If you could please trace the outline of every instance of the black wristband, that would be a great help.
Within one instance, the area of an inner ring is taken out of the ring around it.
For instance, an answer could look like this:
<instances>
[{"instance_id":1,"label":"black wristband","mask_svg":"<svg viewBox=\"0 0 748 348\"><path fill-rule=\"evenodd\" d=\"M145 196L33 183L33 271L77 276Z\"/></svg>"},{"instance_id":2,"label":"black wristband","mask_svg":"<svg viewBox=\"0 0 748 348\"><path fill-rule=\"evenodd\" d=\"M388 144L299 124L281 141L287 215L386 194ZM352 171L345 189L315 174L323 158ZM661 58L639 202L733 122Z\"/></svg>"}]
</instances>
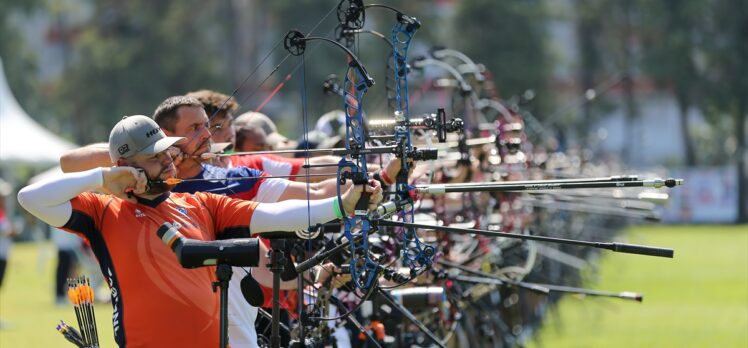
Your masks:
<instances>
[{"instance_id":1,"label":"black wristband","mask_svg":"<svg viewBox=\"0 0 748 348\"><path fill-rule=\"evenodd\" d=\"M372 178L380 182L381 186L383 190L386 190L389 186L383 179L381 176L379 171L377 171L371 175Z\"/></svg>"}]
</instances>

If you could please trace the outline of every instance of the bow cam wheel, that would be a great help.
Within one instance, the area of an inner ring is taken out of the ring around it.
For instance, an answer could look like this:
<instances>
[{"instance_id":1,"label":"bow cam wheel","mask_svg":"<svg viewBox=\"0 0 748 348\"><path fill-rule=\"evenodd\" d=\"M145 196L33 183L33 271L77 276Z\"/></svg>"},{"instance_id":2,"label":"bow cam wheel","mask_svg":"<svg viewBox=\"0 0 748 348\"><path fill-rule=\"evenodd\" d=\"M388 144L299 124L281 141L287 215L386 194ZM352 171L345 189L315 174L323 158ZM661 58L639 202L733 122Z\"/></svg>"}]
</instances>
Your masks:
<instances>
[{"instance_id":1,"label":"bow cam wheel","mask_svg":"<svg viewBox=\"0 0 748 348\"><path fill-rule=\"evenodd\" d=\"M284 39L284 46L287 51L294 56L298 56L304 53L306 46L305 36L297 30L292 30L287 33Z\"/></svg>"}]
</instances>

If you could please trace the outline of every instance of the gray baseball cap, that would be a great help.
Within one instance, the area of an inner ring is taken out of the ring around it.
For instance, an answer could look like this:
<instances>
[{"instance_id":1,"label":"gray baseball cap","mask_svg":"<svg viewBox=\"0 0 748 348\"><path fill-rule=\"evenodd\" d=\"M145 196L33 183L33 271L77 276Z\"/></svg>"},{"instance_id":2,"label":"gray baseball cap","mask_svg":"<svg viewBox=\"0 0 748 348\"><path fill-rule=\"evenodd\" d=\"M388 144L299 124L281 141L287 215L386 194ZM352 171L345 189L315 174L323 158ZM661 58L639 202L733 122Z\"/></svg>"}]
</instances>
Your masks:
<instances>
[{"instance_id":1,"label":"gray baseball cap","mask_svg":"<svg viewBox=\"0 0 748 348\"><path fill-rule=\"evenodd\" d=\"M149 117L141 115L135 115L133 116L126 116L115 125L110 133L109 142L109 152L112 162L116 162L119 158L129 158L138 154L155 154L166 150L175 143L184 138L180 137L167 137L163 131L155 121Z\"/></svg>"},{"instance_id":2,"label":"gray baseball cap","mask_svg":"<svg viewBox=\"0 0 748 348\"><path fill-rule=\"evenodd\" d=\"M257 112L247 112L234 119L233 124L234 128L239 131L243 129L252 128L262 128L266 135L266 140L269 145L274 148L280 143L289 141L288 138L278 133L277 128L273 121L267 115Z\"/></svg>"}]
</instances>

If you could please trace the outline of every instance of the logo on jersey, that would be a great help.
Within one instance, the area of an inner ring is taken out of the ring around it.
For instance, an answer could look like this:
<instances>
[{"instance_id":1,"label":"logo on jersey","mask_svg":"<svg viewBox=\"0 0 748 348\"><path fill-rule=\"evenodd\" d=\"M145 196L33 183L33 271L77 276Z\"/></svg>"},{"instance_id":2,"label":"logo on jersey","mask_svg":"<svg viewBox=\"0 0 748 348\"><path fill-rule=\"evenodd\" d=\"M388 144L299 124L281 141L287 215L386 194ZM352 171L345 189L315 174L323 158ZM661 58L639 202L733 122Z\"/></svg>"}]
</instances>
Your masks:
<instances>
[{"instance_id":1,"label":"logo on jersey","mask_svg":"<svg viewBox=\"0 0 748 348\"><path fill-rule=\"evenodd\" d=\"M135 217L138 218L142 218L147 216L140 210L136 208L135 211Z\"/></svg>"},{"instance_id":2,"label":"logo on jersey","mask_svg":"<svg viewBox=\"0 0 748 348\"><path fill-rule=\"evenodd\" d=\"M188 216L188 212L186 208L181 206L178 206L176 209L183 215Z\"/></svg>"},{"instance_id":3,"label":"logo on jersey","mask_svg":"<svg viewBox=\"0 0 748 348\"><path fill-rule=\"evenodd\" d=\"M111 292L111 296L113 304L113 313L112 318L113 330L116 337L120 328L120 319L119 312L118 308L120 307L120 299L118 295L118 288L114 285L113 274L111 268L107 268L108 277L105 277L109 284Z\"/></svg>"}]
</instances>

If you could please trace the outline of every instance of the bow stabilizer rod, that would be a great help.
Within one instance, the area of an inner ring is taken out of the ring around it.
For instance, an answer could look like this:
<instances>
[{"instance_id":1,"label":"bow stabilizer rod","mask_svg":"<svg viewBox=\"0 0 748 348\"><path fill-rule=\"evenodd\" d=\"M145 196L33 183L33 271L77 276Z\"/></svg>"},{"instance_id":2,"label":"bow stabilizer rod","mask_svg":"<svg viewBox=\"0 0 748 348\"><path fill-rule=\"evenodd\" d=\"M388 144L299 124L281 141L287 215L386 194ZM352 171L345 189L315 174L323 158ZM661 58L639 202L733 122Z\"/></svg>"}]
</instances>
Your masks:
<instances>
[{"instance_id":1,"label":"bow stabilizer rod","mask_svg":"<svg viewBox=\"0 0 748 348\"><path fill-rule=\"evenodd\" d=\"M605 188L638 187L652 187L656 188L667 187L671 188L676 186L683 185L684 179L674 179L670 178L666 179L657 178L646 180L627 180L591 181L587 182L583 181L567 181L563 180L557 181L553 180L514 182L506 182L494 183L490 182L466 184L415 185L414 189L416 193L427 194L440 194L454 192L494 192L527 191L568 189Z\"/></svg>"},{"instance_id":2,"label":"bow stabilizer rod","mask_svg":"<svg viewBox=\"0 0 748 348\"><path fill-rule=\"evenodd\" d=\"M570 293L592 296L620 298L639 302L643 302L643 295L640 293L626 291L622 292L612 292L581 288L557 285L522 282L515 282L519 285L523 285L527 287L538 287L547 291ZM437 263L443 266L456 269L468 273L478 276L479 277L467 277L463 276L454 277L455 280L467 282L486 283L493 283L500 285L507 283L507 279L490 273L474 269L458 263L444 260L438 260Z\"/></svg>"},{"instance_id":3,"label":"bow stabilizer rod","mask_svg":"<svg viewBox=\"0 0 748 348\"><path fill-rule=\"evenodd\" d=\"M635 254L669 258L673 258L674 254L673 249L647 246L633 244L609 242L595 242L543 236L519 234L504 232L442 226L386 220L380 220L375 223L380 226L387 226L429 229L442 232L448 232L462 234L474 234L492 237L502 237L526 240L530 240L582 246L604 249L616 252Z\"/></svg>"}]
</instances>

